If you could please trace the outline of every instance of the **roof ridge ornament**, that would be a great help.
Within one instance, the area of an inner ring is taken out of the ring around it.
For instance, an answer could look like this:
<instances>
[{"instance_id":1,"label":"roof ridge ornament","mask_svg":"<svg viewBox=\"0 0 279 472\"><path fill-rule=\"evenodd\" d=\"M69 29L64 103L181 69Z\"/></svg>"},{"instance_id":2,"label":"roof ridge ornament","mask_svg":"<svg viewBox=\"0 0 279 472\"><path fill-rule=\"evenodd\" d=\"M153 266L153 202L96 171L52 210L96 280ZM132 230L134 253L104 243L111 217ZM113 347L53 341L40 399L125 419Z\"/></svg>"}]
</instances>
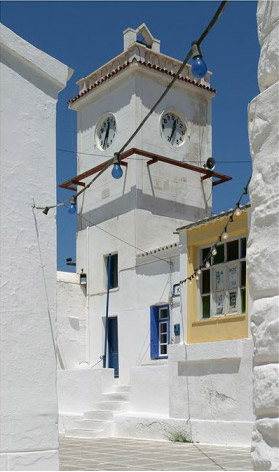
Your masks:
<instances>
[{"instance_id":1,"label":"roof ridge ornament","mask_svg":"<svg viewBox=\"0 0 279 472\"><path fill-rule=\"evenodd\" d=\"M155 52L160 52L160 40L154 38L150 31L144 22L136 29L128 28L123 31L124 51L128 50L131 46L138 42L144 45L149 48ZM138 36L141 35L144 41L139 41Z\"/></svg>"}]
</instances>

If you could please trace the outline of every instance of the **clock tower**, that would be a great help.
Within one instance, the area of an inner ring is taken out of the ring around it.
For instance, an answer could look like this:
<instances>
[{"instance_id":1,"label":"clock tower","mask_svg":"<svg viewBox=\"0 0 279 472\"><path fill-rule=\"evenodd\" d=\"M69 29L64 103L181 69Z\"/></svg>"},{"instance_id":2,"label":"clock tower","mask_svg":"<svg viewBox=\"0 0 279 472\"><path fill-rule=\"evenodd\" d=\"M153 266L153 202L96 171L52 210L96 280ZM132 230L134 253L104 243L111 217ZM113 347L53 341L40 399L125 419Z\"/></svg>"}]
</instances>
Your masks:
<instances>
[{"instance_id":1,"label":"clock tower","mask_svg":"<svg viewBox=\"0 0 279 472\"><path fill-rule=\"evenodd\" d=\"M170 90L144 125L127 147L128 157L122 161L123 177L117 180L112 177L110 169L106 170L78 199L77 270L86 272L88 280L87 288L91 336L88 347L90 362L94 362L103 349L103 337L95 334L103 328L102 317L105 309L106 275L106 258L109 253L118 255L117 286L111 294L111 309L119 314L122 310L135 309L135 303L140 303L137 287L137 258L142 252L177 241L174 233L177 227L199 220L211 214L211 199L212 181L208 178L201 179L204 174L192 170L191 166L202 168L211 154L211 100L216 92L210 85L210 72L202 79L197 81L191 74L191 67L187 64ZM63 185L69 188L88 183L93 176L85 177L91 168L101 169L103 163L120 150L161 95L182 63L160 52L160 41L153 37L146 25L142 24L137 30L129 28L124 31L124 48L123 52L86 77L78 80L79 94L68 102L71 110L77 111L77 128L78 177ZM82 182L78 178L82 174L86 175ZM120 339L122 327L118 327ZM161 160L155 157L160 156L167 159Z\"/></svg>"}]
</instances>

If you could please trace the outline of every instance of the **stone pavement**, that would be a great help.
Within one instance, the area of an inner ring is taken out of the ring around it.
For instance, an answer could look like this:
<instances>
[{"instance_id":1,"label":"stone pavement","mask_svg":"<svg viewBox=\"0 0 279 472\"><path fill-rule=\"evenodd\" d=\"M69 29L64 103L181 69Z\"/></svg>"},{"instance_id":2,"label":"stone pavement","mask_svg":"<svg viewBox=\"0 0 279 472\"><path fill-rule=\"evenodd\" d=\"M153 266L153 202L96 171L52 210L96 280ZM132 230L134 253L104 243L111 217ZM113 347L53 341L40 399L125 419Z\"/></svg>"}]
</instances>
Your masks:
<instances>
[{"instance_id":1,"label":"stone pavement","mask_svg":"<svg viewBox=\"0 0 279 472\"><path fill-rule=\"evenodd\" d=\"M233 447L186 443L175 443L171 442L121 438L106 438L90 439L60 438L60 470L106 470L125 471L129 470L186 471L198 471L224 470L228 471L245 470L253 470L250 455L250 448L244 447Z\"/></svg>"}]
</instances>

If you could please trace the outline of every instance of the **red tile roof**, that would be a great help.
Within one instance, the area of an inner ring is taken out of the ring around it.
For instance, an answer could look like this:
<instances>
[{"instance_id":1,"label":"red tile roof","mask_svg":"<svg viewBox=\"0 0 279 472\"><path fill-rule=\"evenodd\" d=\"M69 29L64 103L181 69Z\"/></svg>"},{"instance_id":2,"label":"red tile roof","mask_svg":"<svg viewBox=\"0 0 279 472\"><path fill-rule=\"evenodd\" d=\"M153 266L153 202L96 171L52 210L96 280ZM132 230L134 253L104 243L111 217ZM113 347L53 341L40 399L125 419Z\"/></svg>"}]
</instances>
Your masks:
<instances>
[{"instance_id":1,"label":"red tile roof","mask_svg":"<svg viewBox=\"0 0 279 472\"><path fill-rule=\"evenodd\" d=\"M67 104L72 104L82 97L95 88L100 85L108 79L115 75L122 70L128 67L132 62L129 62L119 66L118 68L107 74L98 81L85 90L81 92L72 99L68 100ZM179 75L177 79L186 82L213 93L216 93L216 89L210 87L197 82L188 78ZM168 70L155 65L134 59L133 62L136 62L144 66L158 71L169 75L173 77L175 73Z\"/></svg>"}]
</instances>

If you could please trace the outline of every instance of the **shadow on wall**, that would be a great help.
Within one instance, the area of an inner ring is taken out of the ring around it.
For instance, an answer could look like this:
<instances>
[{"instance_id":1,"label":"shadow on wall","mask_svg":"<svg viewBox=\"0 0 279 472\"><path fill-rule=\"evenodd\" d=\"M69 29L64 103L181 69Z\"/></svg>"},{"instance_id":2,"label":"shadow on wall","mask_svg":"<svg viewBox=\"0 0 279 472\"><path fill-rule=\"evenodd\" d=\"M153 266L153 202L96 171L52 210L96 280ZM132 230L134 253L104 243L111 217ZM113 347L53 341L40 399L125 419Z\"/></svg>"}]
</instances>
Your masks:
<instances>
[{"instance_id":1,"label":"shadow on wall","mask_svg":"<svg viewBox=\"0 0 279 472\"><path fill-rule=\"evenodd\" d=\"M138 265L136 268L136 274L144 276L154 276L172 273L178 272L180 266L179 261L179 257L173 257L173 254L168 256L163 253L160 252L153 255L155 256L150 255L145 262L145 258L142 258L142 265ZM158 260L159 258L166 259L162 261Z\"/></svg>"},{"instance_id":2,"label":"shadow on wall","mask_svg":"<svg viewBox=\"0 0 279 472\"><path fill-rule=\"evenodd\" d=\"M216 374L234 374L239 372L241 359L231 359L211 359L199 361L178 361L178 376L202 376Z\"/></svg>"}]
</instances>

